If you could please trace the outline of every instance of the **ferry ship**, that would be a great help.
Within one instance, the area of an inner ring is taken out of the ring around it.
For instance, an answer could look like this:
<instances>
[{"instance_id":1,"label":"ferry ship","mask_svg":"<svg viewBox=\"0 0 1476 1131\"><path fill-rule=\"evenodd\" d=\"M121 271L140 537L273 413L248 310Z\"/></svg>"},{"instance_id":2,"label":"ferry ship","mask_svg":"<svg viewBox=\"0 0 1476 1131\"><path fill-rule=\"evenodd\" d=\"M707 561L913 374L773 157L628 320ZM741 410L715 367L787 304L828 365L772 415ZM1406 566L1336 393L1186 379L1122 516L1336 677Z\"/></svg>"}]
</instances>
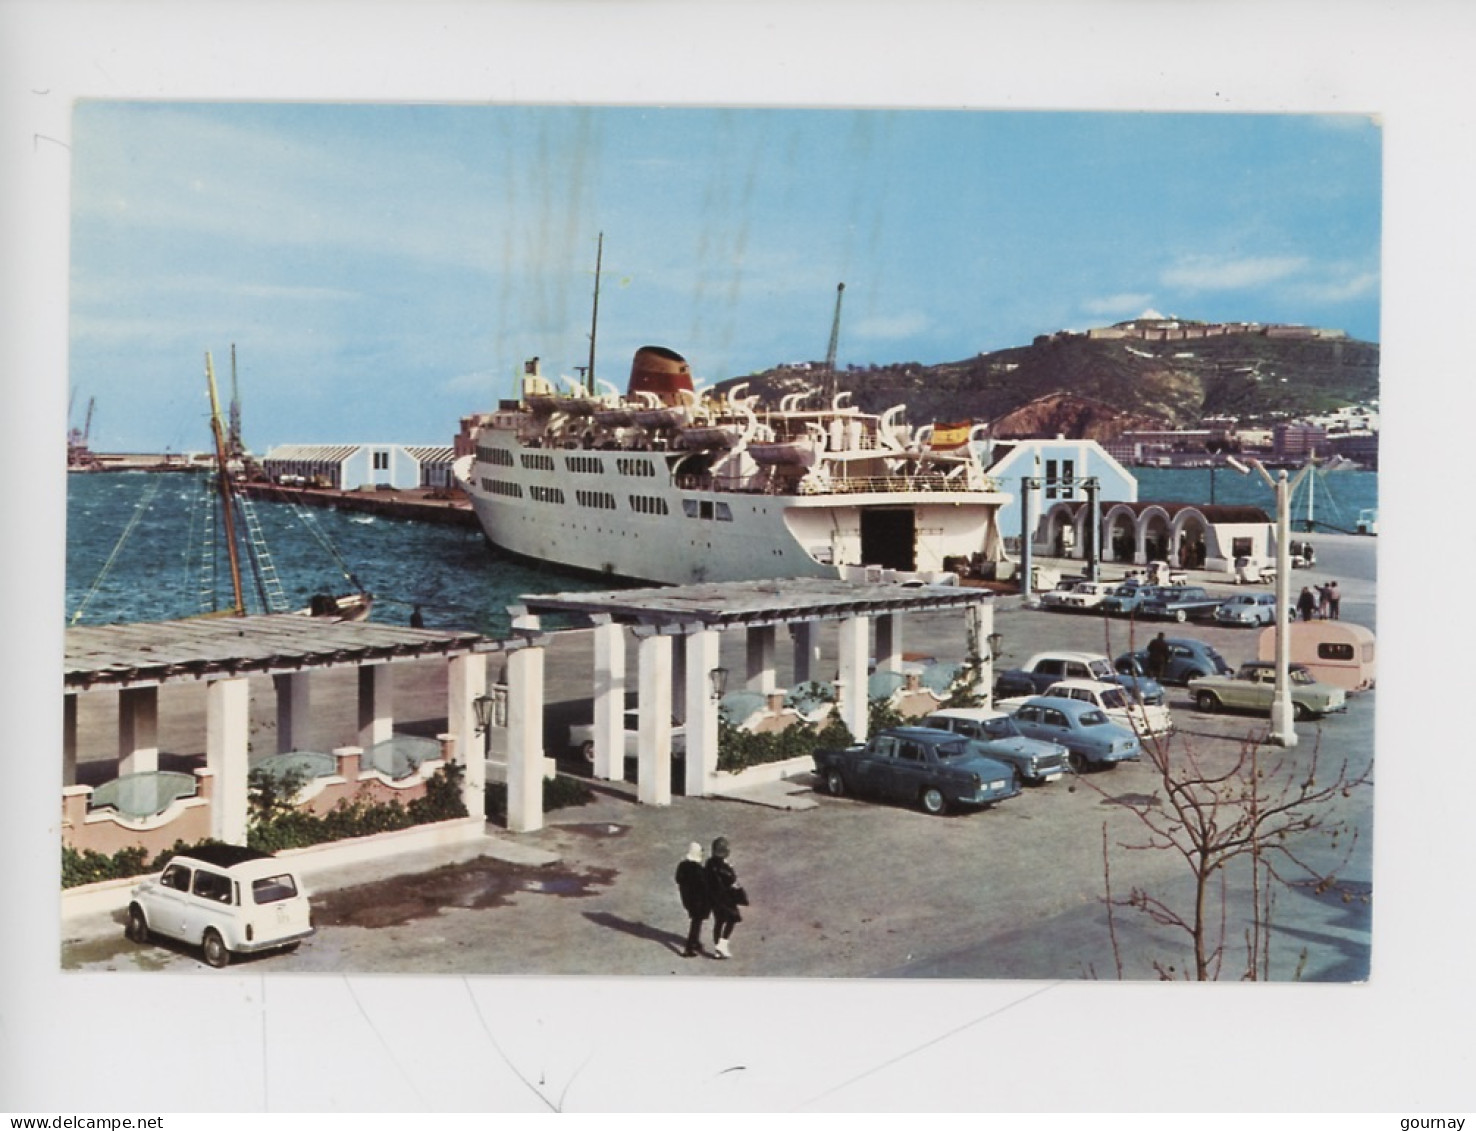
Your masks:
<instances>
[{"instance_id":1,"label":"ferry ship","mask_svg":"<svg viewBox=\"0 0 1476 1131\"><path fill-rule=\"evenodd\" d=\"M466 421L475 450L458 461L457 471L488 541L505 552L569 569L658 584L813 577L940 581L1006 557L996 517L1010 497L987 477L971 443L969 426L911 428L901 422L902 405L880 415L861 412L841 393L820 407L807 407L804 395L789 395L775 408L766 408L740 384L721 395L698 395L687 360L661 345L637 350L625 394L601 379L591 388L571 377L558 384L542 376L537 358L525 364L520 398Z\"/></svg>"}]
</instances>

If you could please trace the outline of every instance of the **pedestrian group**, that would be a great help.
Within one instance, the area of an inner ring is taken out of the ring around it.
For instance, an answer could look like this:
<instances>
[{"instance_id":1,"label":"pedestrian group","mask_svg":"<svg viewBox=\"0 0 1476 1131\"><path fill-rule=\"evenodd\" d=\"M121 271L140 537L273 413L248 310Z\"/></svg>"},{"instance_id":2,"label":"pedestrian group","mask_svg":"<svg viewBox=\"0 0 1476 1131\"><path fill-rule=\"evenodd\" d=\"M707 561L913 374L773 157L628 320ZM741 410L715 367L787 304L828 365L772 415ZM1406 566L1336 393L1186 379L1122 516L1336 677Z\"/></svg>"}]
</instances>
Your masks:
<instances>
[{"instance_id":1,"label":"pedestrian group","mask_svg":"<svg viewBox=\"0 0 1476 1131\"><path fill-rule=\"evenodd\" d=\"M692 842L685 857L677 866L675 878L683 906L689 916L689 929L682 957L694 957L704 954L700 941L704 923L710 914L713 920L713 959L728 959L732 957L729 943L734 927L742 918L739 908L748 904L748 896L737 880L736 872L729 861L730 850L727 838L719 836L712 843L710 856L704 864L701 843Z\"/></svg>"},{"instance_id":2,"label":"pedestrian group","mask_svg":"<svg viewBox=\"0 0 1476 1131\"><path fill-rule=\"evenodd\" d=\"M1336 579L1324 585L1315 587L1304 586L1297 602L1297 609L1304 623L1315 619L1330 620L1339 620L1341 596Z\"/></svg>"}]
</instances>

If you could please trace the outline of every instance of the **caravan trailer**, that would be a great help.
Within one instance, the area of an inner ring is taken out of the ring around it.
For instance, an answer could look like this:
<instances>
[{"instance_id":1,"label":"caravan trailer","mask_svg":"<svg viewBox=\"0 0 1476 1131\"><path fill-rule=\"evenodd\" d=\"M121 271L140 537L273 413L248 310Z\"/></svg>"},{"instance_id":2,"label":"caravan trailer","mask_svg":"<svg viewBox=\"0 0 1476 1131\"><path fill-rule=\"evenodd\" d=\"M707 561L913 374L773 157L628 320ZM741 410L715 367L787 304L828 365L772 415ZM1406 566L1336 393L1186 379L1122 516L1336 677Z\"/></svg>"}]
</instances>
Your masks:
<instances>
[{"instance_id":1,"label":"caravan trailer","mask_svg":"<svg viewBox=\"0 0 1476 1131\"><path fill-rule=\"evenodd\" d=\"M1375 634L1359 624L1337 620L1290 622L1286 627L1290 634L1290 663L1305 665L1318 681L1341 687L1350 692L1372 689L1376 680ZM1263 629L1258 642L1258 658L1263 661L1275 660L1275 625Z\"/></svg>"}]
</instances>

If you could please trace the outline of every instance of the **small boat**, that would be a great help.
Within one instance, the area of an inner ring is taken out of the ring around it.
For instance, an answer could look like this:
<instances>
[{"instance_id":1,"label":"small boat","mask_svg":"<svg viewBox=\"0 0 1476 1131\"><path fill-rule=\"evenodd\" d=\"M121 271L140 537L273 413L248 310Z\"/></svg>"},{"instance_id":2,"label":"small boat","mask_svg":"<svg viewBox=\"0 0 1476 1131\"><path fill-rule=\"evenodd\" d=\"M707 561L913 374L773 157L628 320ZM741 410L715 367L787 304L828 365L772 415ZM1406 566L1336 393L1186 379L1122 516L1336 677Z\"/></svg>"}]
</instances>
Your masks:
<instances>
[{"instance_id":1,"label":"small boat","mask_svg":"<svg viewBox=\"0 0 1476 1131\"><path fill-rule=\"evenodd\" d=\"M756 463L765 466L787 466L808 468L815 466L823 445L813 437L801 440L749 443L747 450Z\"/></svg>"}]
</instances>

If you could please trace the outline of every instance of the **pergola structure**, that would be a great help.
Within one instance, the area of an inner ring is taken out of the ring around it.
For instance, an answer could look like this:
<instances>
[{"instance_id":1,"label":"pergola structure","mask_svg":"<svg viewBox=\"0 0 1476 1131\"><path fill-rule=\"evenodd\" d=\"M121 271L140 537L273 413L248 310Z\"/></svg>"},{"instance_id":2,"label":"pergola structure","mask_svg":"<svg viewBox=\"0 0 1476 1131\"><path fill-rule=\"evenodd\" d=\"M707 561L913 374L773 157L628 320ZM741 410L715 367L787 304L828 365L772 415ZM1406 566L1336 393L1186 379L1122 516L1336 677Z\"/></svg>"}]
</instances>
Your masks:
<instances>
[{"instance_id":1,"label":"pergola structure","mask_svg":"<svg viewBox=\"0 0 1476 1131\"><path fill-rule=\"evenodd\" d=\"M278 751L291 751L310 709L313 676L326 669L353 666L358 672L358 744L367 749L391 737L394 665L441 655L448 664L447 731L457 760L465 764L464 793L468 814L483 817L487 773L483 734L488 724L506 728L508 829L517 833L543 827L545 652L551 638L540 629L540 613L579 613L593 620L595 643L593 682L595 775L608 780L623 777L627 633L636 640L639 730L638 801L660 806L671 802L671 723L675 705L688 728L684 784L687 796L708 795L717 769L719 634L735 628L745 631L746 687L764 693L775 691L775 656L780 626L791 632L796 683L816 679L822 622L838 624L837 710L855 737L866 737L869 661L874 653L878 671L902 669L902 618L909 613L955 609L963 613L977 694L987 697L992 685L992 659L984 643L993 631L993 597L988 591L954 586L920 586L808 579L524 596L508 638L369 623L337 624L295 615L254 616L67 629L64 677L64 785L77 782L77 695L98 689L119 692L117 750L119 775L158 770L158 688L171 682L202 681L206 684L205 764L213 781L212 835L228 843L245 843L248 808L250 676L270 675L275 686ZM487 653L505 654L505 686L487 687Z\"/></svg>"},{"instance_id":2,"label":"pergola structure","mask_svg":"<svg viewBox=\"0 0 1476 1131\"><path fill-rule=\"evenodd\" d=\"M636 640L638 720L637 797L642 803L664 805L671 801L671 724L675 705L686 727L684 787L687 796L706 796L717 768L717 708L725 673L719 666L719 635L734 628L745 631L745 687L764 694L775 690L775 656L780 626L788 627L792 639L794 680L798 685L817 678L821 622L835 621L838 629L837 685L839 714L858 741L867 735L867 690L874 621L876 669L899 672L902 664L902 618L909 613L955 609L963 613L971 655L977 657L975 693L987 698L992 687L992 659L984 643L993 631L993 597L985 590L952 586L913 586L823 579L784 579L523 597L513 623L526 632L537 632L541 613L581 613L594 621L594 775L607 780L623 777L627 633ZM510 662L509 684L515 705L520 685ZM517 745L510 741L509 774Z\"/></svg>"},{"instance_id":3,"label":"pergola structure","mask_svg":"<svg viewBox=\"0 0 1476 1131\"><path fill-rule=\"evenodd\" d=\"M65 635L63 785L76 784L78 695L108 689L119 693L117 749L119 775L157 771L159 760L159 688L170 683L206 683L205 759L215 787L211 835L228 843L246 843L250 676L271 676L276 693L277 752L292 751L305 728L311 707L314 676L330 668L356 667L358 744L367 749L392 737L395 665L443 656L448 666L447 719L455 757L465 765L464 798L470 815L483 816L486 770L474 701L486 692L486 652L516 652L538 643L521 633L506 641L494 641L473 632L418 629L370 623L339 623L297 615L268 615L68 628Z\"/></svg>"}]
</instances>

